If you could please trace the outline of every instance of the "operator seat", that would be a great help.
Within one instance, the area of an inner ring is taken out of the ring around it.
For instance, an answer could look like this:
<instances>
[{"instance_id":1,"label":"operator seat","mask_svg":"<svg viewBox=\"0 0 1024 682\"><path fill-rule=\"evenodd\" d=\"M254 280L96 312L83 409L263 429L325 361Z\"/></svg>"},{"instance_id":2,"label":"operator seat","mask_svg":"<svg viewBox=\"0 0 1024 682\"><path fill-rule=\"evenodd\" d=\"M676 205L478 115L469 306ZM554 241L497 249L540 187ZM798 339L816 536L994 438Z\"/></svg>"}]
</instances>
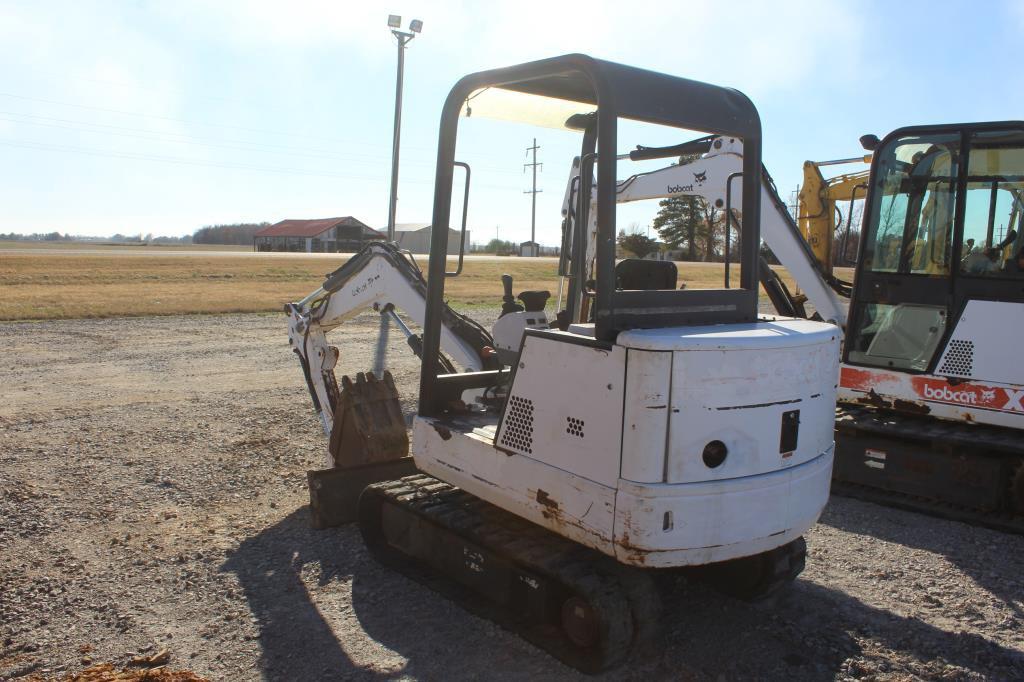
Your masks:
<instances>
[{"instance_id":1,"label":"operator seat","mask_svg":"<svg viewBox=\"0 0 1024 682\"><path fill-rule=\"evenodd\" d=\"M632 258L620 261L615 265L616 288L623 290L656 290L677 289L678 273L675 263L671 261L657 261Z\"/></svg>"}]
</instances>

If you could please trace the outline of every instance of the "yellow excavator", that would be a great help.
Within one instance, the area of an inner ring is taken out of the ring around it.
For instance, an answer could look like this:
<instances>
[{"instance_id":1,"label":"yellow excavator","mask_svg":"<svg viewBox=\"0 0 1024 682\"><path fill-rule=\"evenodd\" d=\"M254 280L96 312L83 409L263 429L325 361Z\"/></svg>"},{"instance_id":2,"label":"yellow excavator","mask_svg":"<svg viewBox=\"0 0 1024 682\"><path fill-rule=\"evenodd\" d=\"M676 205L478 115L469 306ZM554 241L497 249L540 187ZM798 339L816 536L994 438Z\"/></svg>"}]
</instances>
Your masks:
<instances>
[{"instance_id":1,"label":"yellow excavator","mask_svg":"<svg viewBox=\"0 0 1024 682\"><path fill-rule=\"evenodd\" d=\"M826 179L823 175L821 167L855 163L871 163L871 154L862 156L828 161L805 161L803 167L803 183L798 194L799 208L797 223L804 238L827 274L832 275L834 265L853 265L850 240L854 202L865 199L870 173L869 169L849 173ZM844 203L848 204L845 223L839 206ZM840 230L844 233L836 251L836 235Z\"/></svg>"}]
</instances>

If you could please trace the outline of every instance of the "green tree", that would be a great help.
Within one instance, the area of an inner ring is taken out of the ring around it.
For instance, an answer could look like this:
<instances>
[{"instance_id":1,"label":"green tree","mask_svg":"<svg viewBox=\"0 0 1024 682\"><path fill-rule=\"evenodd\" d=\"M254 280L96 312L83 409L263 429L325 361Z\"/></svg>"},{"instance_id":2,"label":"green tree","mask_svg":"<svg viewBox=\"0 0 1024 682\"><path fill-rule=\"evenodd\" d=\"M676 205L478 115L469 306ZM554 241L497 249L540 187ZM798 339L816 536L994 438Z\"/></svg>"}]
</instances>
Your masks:
<instances>
[{"instance_id":1,"label":"green tree","mask_svg":"<svg viewBox=\"0 0 1024 682\"><path fill-rule=\"evenodd\" d=\"M687 260L698 260L698 246L704 231L705 217L702 198L692 196L680 196L663 199L659 203L660 209L652 224L663 241L672 248L684 248L687 253Z\"/></svg>"},{"instance_id":2,"label":"green tree","mask_svg":"<svg viewBox=\"0 0 1024 682\"><path fill-rule=\"evenodd\" d=\"M637 233L620 233L617 240L618 244L626 251L633 254L636 258L643 258L649 254L658 251L658 245L657 241L643 234Z\"/></svg>"}]
</instances>

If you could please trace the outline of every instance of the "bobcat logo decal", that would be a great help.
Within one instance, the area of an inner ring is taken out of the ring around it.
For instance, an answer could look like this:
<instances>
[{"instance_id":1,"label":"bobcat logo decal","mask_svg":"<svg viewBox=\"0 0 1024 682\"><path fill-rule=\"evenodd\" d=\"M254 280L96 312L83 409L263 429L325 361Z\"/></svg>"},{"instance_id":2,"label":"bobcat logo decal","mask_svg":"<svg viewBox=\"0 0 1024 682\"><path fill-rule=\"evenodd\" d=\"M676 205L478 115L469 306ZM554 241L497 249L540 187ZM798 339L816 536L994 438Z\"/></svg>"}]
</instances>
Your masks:
<instances>
[{"instance_id":1,"label":"bobcat logo decal","mask_svg":"<svg viewBox=\"0 0 1024 682\"><path fill-rule=\"evenodd\" d=\"M695 172L694 177L696 184L699 186L703 185L706 180L706 171L701 172Z\"/></svg>"}]
</instances>

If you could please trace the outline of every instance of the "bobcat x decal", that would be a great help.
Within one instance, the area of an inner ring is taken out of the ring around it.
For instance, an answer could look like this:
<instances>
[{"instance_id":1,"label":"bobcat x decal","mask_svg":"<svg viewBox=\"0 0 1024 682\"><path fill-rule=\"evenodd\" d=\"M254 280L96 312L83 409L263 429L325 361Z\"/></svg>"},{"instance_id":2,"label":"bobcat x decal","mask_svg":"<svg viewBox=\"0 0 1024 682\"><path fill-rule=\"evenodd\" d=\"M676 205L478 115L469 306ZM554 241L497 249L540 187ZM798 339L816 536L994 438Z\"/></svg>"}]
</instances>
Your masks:
<instances>
[{"instance_id":1,"label":"bobcat x decal","mask_svg":"<svg viewBox=\"0 0 1024 682\"><path fill-rule=\"evenodd\" d=\"M699 186L703 185L706 180L706 170L701 172L695 172L694 177L696 184Z\"/></svg>"}]
</instances>

